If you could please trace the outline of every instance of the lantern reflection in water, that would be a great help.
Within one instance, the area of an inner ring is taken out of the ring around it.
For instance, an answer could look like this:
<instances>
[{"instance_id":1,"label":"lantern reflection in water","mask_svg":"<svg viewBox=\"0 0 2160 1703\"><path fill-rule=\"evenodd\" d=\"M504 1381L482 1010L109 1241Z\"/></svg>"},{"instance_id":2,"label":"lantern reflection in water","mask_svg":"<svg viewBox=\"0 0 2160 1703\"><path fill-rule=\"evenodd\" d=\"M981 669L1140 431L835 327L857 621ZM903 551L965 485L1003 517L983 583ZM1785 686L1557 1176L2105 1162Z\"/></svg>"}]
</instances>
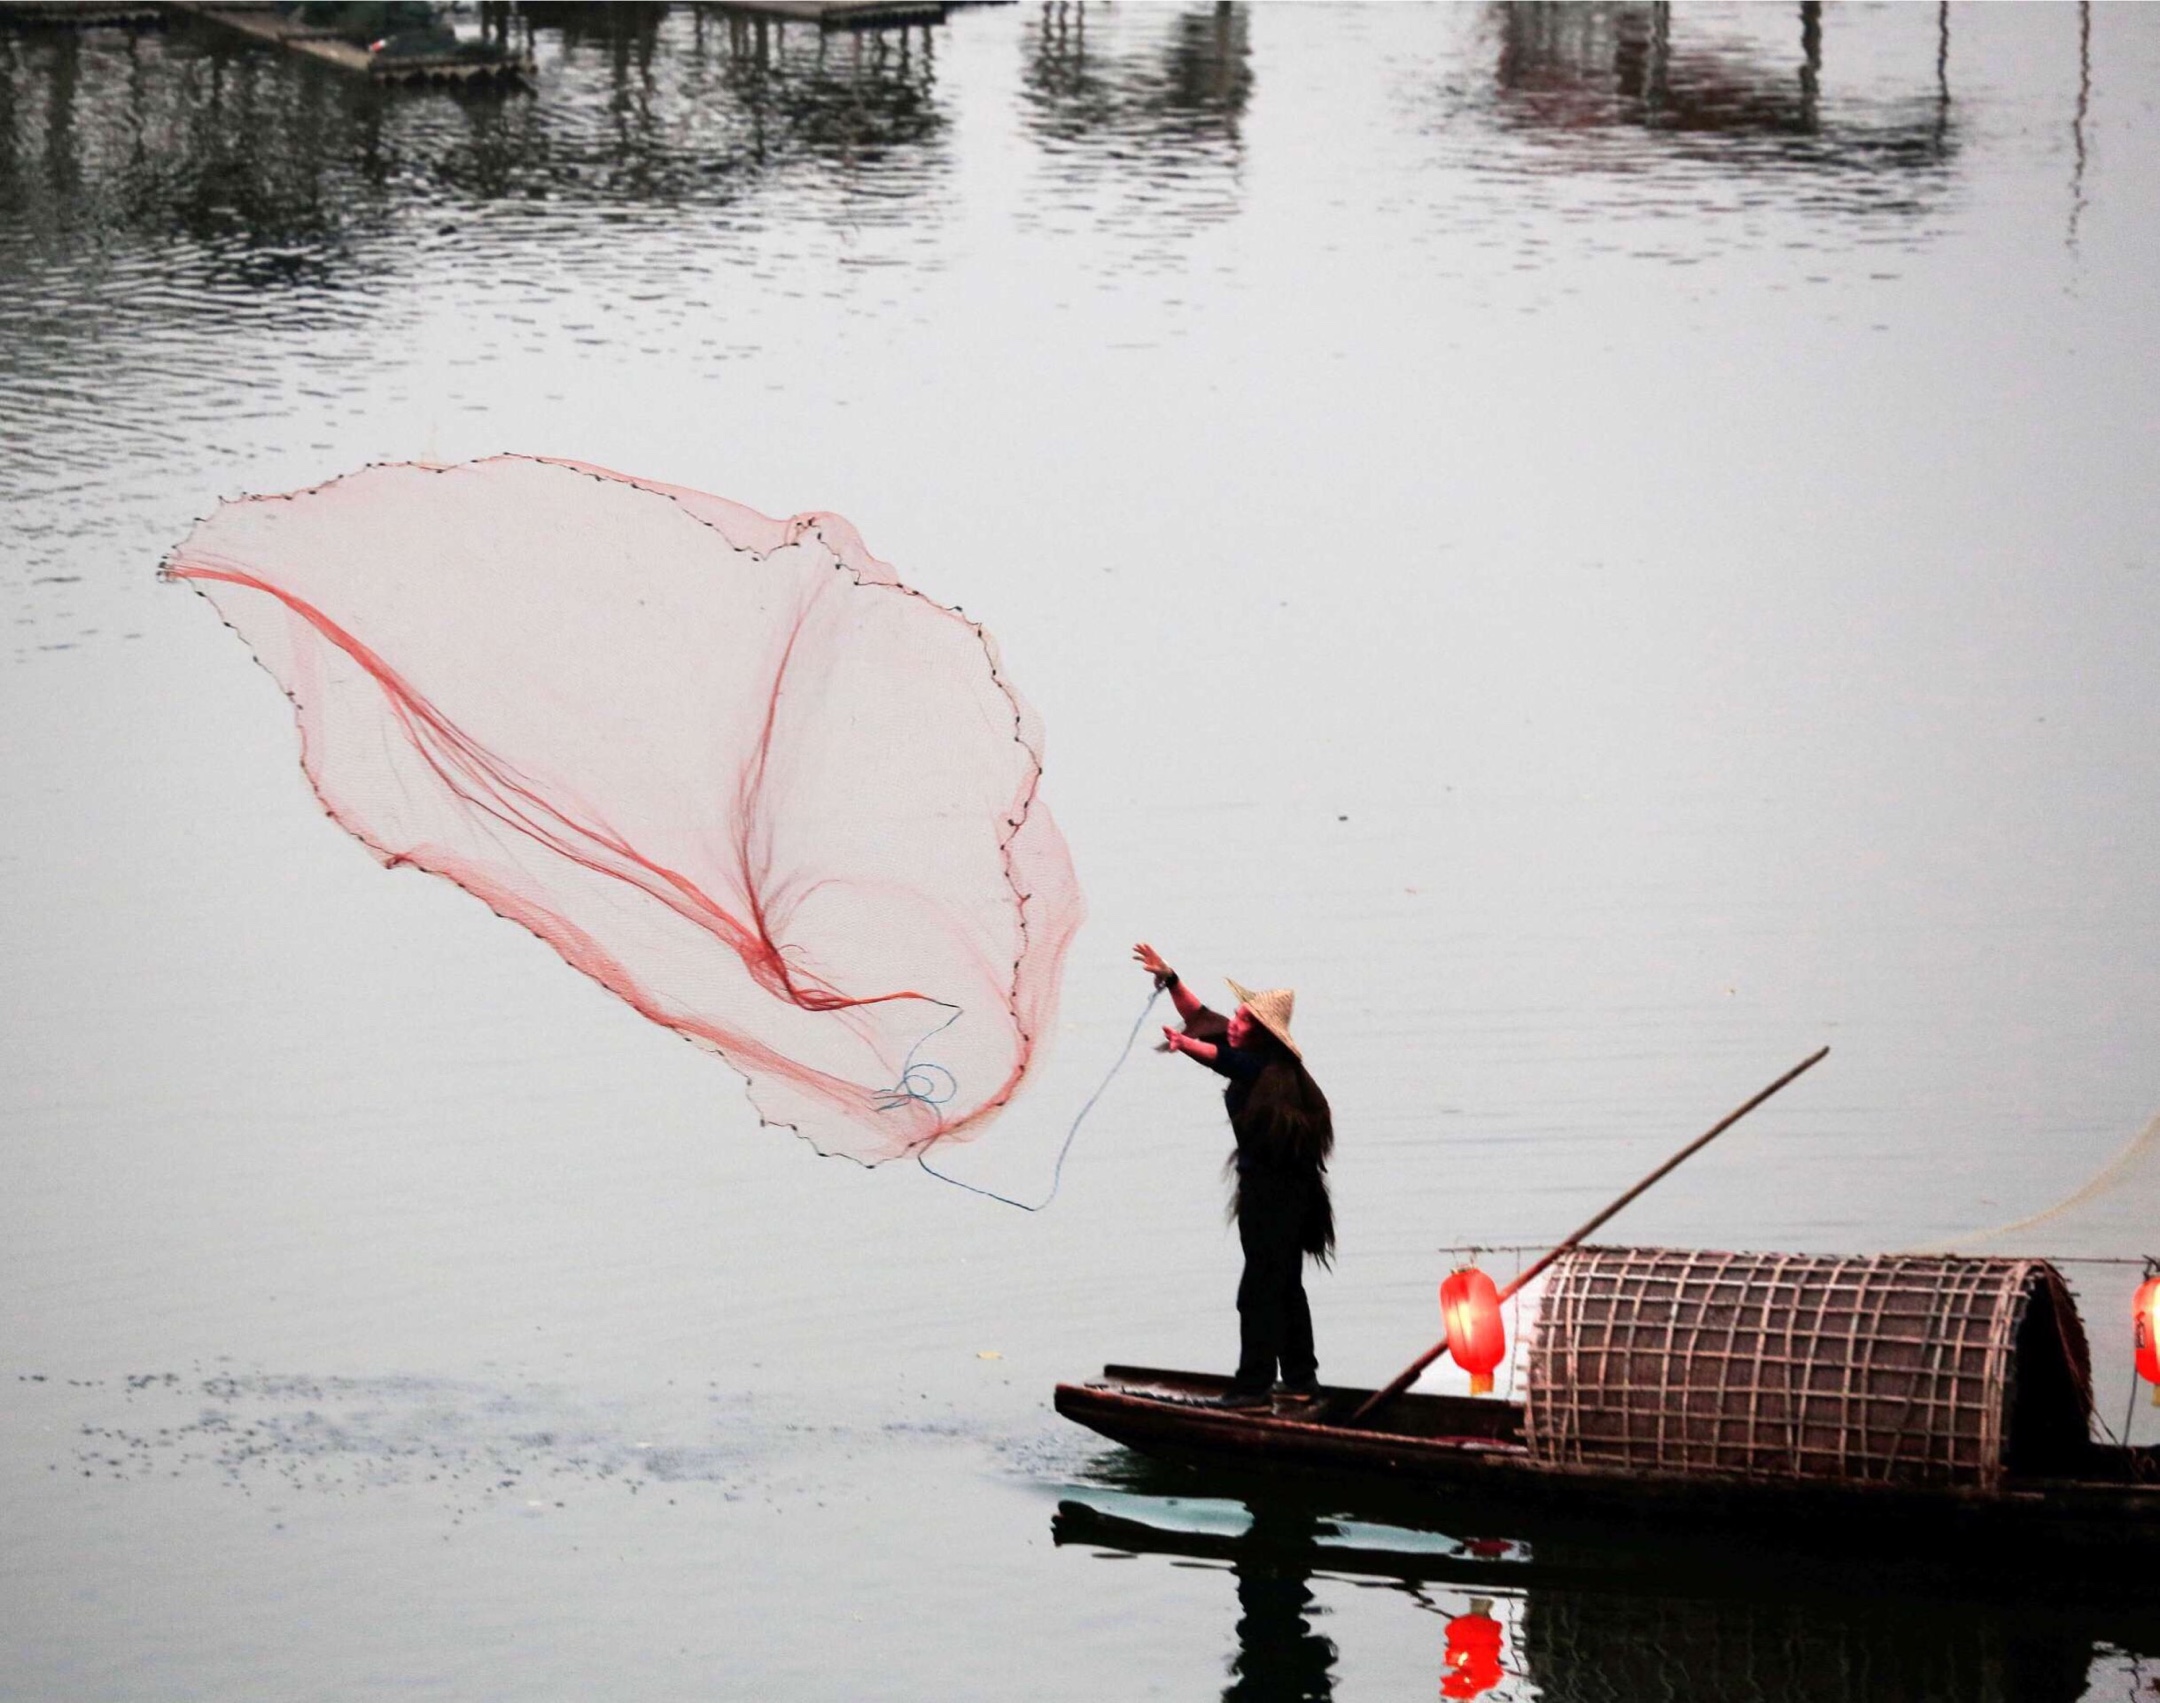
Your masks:
<instances>
[{"instance_id":1,"label":"lantern reflection in water","mask_svg":"<svg viewBox=\"0 0 2160 1703\"><path fill-rule=\"evenodd\" d=\"M1498 1686L1506 1675L1501 1660L1504 1628L1490 1613L1491 1599L1474 1599L1469 1612L1451 1619L1446 1629L1445 1668L1439 1687L1441 1697L1452 1699L1473 1699Z\"/></svg>"}]
</instances>

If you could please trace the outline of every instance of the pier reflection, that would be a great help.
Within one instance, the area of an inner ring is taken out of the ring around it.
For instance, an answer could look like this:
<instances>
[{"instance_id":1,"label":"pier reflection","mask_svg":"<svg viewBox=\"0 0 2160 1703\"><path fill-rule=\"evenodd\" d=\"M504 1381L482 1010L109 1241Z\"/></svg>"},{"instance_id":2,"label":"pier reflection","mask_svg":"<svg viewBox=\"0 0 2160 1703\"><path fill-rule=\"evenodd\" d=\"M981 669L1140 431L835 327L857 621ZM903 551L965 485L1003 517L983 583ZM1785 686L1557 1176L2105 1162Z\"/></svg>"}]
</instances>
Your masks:
<instances>
[{"instance_id":1,"label":"pier reflection","mask_svg":"<svg viewBox=\"0 0 2160 1703\"><path fill-rule=\"evenodd\" d=\"M1248 8L1241 4L1219 4L1169 13L1167 30L1158 40L1134 42L1083 0L1048 0L1029 28L1025 87L1038 133L1062 141L1170 134L1196 141L1235 140L1252 89Z\"/></svg>"},{"instance_id":2,"label":"pier reflection","mask_svg":"<svg viewBox=\"0 0 2160 1703\"><path fill-rule=\"evenodd\" d=\"M1593 166L1609 155L1640 169L1646 137L1676 161L1740 172L1806 172L1810 205L1852 211L1916 211L1932 203L1960 139L1950 87L1950 13L1944 5L1903 31L1904 51L1863 69L1827 61L1824 9L1816 2L1708 16L1663 4L1577 5L1513 0L1493 6L1487 18L1494 45L1490 116L1502 129L1563 151L1568 164Z\"/></svg>"},{"instance_id":3,"label":"pier reflection","mask_svg":"<svg viewBox=\"0 0 2160 1703\"><path fill-rule=\"evenodd\" d=\"M6 230L38 250L96 231L216 245L248 284L319 283L351 255L347 242L402 210L505 201L531 210L745 204L775 185L799 203L844 202L855 223L898 222L946 167L942 144L950 121L937 89L934 26L839 32L703 7L537 5L497 22L530 38L544 70L544 95L391 90L183 20L166 32L0 29L0 209Z\"/></svg>"},{"instance_id":4,"label":"pier reflection","mask_svg":"<svg viewBox=\"0 0 2160 1703\"><path fill-rule=\"evenodd\" d=\"M631 169L628 178L577 179L581 192L641 199L705 199L759 175L810 164L838 174L889 173L889 188L904 193L923 187L921 168L950 123L936 89L936 25L926 23L831 31L776 15L702 6L556 4L522 5L519 16L544 47L552 36L561 50L551 64L606 70L607 125L592 128L594 141L614 140L613 161ZM544 144L564 130L560 122L525 137ZM540 116L530 104L504 112Z\"/></svg>"},{"instance_id":5,"label":"pier reflection","mask_svg":"<svg viewBox=\"0 0 2160 1703\"><path fill-rule=\"evenodd\" d=\"M1027 26L1022 84L1027 125L1051 159L1050 179L1094 191L1105 181L1118 182L1160 222L1225 217L1237 211L1236 169L1242 157L1241 125L1253 90L1249 9L1230 3L1135 14L1076 0L1048 0Z\"/></svg>"},{"instance_id":6,"label":"pier reflection","mask_svg":"<svg viewBox=\"0 0 2160 1703\"><path fill-rule=\"evenodd\" d=\"M1237 1581L1229 1699L1328 1698L1339 1651L1314 1629L1328 1591L1398 1591L1407 1608L1434 1616L1432 1664L1439 1695L1558 1703L1630 1703L1643 1697L1685 1697L1697 1703L1937 1703L1949 1697L2000 1703L2076 1703L2101 1658L2138 1677L2141 1653L2160 1649L2160 1620L2149 1609L1897 1587L1869 1577L1860 1556L1852 1569L1669 1569L1621 1536L1606 1544L1531 1545L1358 1521L1294 1501L1100 1490L1069 1495L1052 1521L1055 1543L1119 1556L1156 1555L1225 1566Z\"/></svg>"}]
</instances>

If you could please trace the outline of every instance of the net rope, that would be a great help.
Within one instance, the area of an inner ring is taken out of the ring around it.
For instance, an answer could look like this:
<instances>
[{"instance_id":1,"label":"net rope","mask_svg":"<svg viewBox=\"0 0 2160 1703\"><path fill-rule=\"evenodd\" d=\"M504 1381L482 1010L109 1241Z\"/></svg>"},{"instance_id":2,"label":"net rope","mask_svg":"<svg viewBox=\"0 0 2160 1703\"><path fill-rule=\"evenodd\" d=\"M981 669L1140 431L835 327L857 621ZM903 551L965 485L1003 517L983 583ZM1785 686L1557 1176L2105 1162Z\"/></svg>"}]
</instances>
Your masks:
<instances>
[{"instance_id":1,"label":"net rope","mask_svg":"<svg viewBox=\"0 0 2160 1703\"><path fill-rule=\"evenodd\" d=\"M1113 1064L1074 1117L1057 1152L1050 1188L1041 1201L1029 1204L980 1185L969 1183L940 1171L929 1165L926 1150L917 1151L917 1163L925 1173L942 1182L1029 1213L1040 1212L1054 1201L1060 1189L1065 1163L1081 1125L1124 1067L1163 990L1159 986L1152 991L1132 1025Z\"/></svg>"}]
</instances>

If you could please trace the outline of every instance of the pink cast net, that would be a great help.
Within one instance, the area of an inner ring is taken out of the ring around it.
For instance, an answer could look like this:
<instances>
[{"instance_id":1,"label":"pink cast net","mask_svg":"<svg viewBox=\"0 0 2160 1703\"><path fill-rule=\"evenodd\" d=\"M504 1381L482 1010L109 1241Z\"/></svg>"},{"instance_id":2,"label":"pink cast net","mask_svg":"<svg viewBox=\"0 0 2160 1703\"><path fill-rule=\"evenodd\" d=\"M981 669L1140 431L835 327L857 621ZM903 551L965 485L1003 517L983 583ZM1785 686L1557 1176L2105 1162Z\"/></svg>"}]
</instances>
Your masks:
<instances>
[{"instance_id":1,"label":"pink cast net","mask_svg":"<svg viewBox=\"0 0 2160 1703\"><path fill-rule=\"evenodd\" d=\"M781 522L717 497L565 462L503 456L461 466L379 465L313 490L226 503L171 554L164 571L197 587L246 641L296 705L304 770L330 815L383 859L443 875L530 931L653 1021L717 1052L745 1076L761 1120L792 1127L822 1151L876 1164L979 1129L1012 1099L1053 1016L1064 954L1083 911L1066 846L1039 796L1041 724L1004 677L985 630L903 585L838 516L814 512Z\"/></svg>"}]
</instances>

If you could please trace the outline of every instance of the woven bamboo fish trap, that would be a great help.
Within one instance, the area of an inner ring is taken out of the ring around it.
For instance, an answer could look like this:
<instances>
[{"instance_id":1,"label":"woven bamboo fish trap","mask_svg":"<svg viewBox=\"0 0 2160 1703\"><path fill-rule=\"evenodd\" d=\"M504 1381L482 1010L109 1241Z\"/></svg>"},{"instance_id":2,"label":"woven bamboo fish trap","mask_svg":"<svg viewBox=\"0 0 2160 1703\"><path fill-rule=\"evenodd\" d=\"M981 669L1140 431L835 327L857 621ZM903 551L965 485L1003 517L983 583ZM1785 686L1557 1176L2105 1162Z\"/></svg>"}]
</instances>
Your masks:
<instances>
[{"instance_id":1,"label":"woven bamboo fish trap","mask_svg":"<svg viewBox=\"0 0 2160 1703\"><path fill-rule=\"evenodd\" d=\"M2087 1446L2091 1401L2089 1357L2073 1301L2058 1271L2042 1260L1927 1256L1834 1257L1601 1247L1577 1249L1553 1265L1531 1350L1524 1430L1534 1458L1545 1466L1615 1468L1727 1477L1999 1488L2005 1473L2057 1471Z\"/></svg>"}]
</instances>

